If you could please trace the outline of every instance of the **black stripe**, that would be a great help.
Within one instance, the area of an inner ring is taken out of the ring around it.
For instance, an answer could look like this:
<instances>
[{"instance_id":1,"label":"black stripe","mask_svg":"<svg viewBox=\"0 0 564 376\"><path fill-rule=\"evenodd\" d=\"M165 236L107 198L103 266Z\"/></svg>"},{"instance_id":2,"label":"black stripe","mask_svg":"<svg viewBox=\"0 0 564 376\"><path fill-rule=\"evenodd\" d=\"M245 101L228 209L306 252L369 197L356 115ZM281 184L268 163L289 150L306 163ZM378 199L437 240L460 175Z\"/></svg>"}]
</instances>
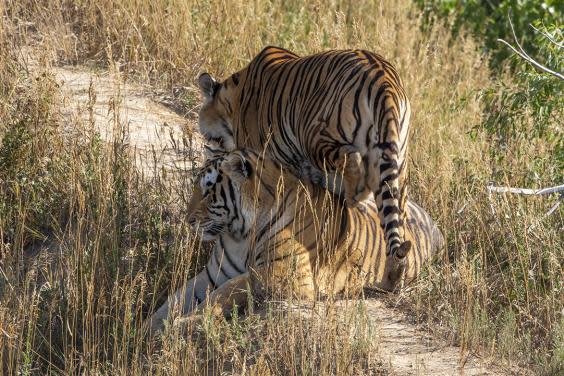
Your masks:
<instances>
[{"instance_id":1,"label":"black stripe","mask_svg":"<svg viewBox=\"0 0 564 376\"><path fill-rule=\"evenodd\" d=\"M394 169L398 169L398 165L396 160L391 160L393 161L385 162L380 164L380 171L382 172L386 170L391 168Z\"/></svg>"},{"instance_id":2,"label":"black stripe","mask_svg":"<svg viewBox=\"0 0 564 376\"><path fill-rule=\"evenodd\" d=\"M208 277L213 287L213 291L214 290L217 288L216 281L213 279L207 266L206 265L205 269Z\"/></svg>"},{"instance_id":3,"label":"black stripe","mask_svg":"<svg viewBox=\"0 0 564 376\"><path fill-rule=\"evenodd\" d=\"M377 144L377 148L378 147L383 150L384 149L388 149L395 153L399 152L398 151L398 148L396 142L387 140L388 141L381 142Z\"/></svg>"},{"instance_id":4,"label":"black stripe","mask_svg":"<svg viewBox=\"0 0 564 376\"><path fill-rule=\"evenodd\" d=\"M386 223L385 227L385 231L387 232L392 229L394 228L398 228L401 225L399 221L397 220L393 220L387 223Z\"/></svg>"},{"instance_id":5,"label":"black stripe","mask_svg":"<svg viewBox=\"0 0 564 376\"><path fill-rule=\"evenodd\" d=\"M397 173L393 173L389 175L388 175L384 178L381 180L381 184L384 184L390 181L398 179L398 177L399 177Z\"/></svg>"},{"instance_id":6,"label":"black stripe","mask_svg":"<svg viewBox=\"0 0 564 376\"><path fill-rule=\"evenodd\" d=\"M399 207L395 206L386 206L383 211L383 216L384 218L388 216L390 214L400 214L400 211Z\"/></svg>"},{"instance_id":7,"label":"black stripe","mask_svg":"<svg viewBox=\"0 0 564 376\"><path fill-rule=\"evenodd\" d=\"M218 216L221 216L222 214L222 212L211 207L208 207L208 212L209 212ZM225 208L221 207L223 208L219 208L223 210Z\"/></svg>"},{"instance_id":8,"label":"black stripe","mask_svg":"<svg viewBox=\"0 0 564 376\"><path fill-rule=\"evenodd\" d=\"M226 196L225 191L223 186L220 186L220 195L224 202L224 206L229 213L229 209L227 205L228 201Z\"/></svg>"},{"instance_id":9,"label":"black stripe","mask_svg":"<svg viewBox=\"0 0 564 376\"><path fill-rule=\"evenodd\" d=\"M384 201L390 199L394 199L394 198L390 190L387 190L382 193L382 201Z\"/></svg>"},{"instance_id":10,"label":"black stripe","mask_svg":"<svg viewBox=\"0 0 564 376\"><path fill-rule=\"evenodd\" d=\"M233 133L231 129L229 127L226 121L222 118L220 123L221 127L225 130L230 137L233 137Z\"/></svg>"},{"instance_id":11,"label":"black stripe","mask_svg":"<svg viewBox=\"0 0 564 376\"><path fill-rule=\"evenodd\" d=\"M224 275L227 279L231 279L233 276L228 275L223 269L222 265L223 261L224 260L220 261L218 258L218 251L217 253L214 249L213 256L218 266L218 277L220 273ZM222 255L226 252L224 251L226 250L222 249Z\"/></svg>"},{"instance_id":12,"label":"black stripe","mask_svg":"<svg viewBox=\"0 0 564 376\"><path fill-rule=\"evenodd\" d=\"M359 101L361 92L364 91L364 86L370 71L365 71L360 81L357 85L357 89L355 93L353 111L356 122L356 126L353 132L353 140L355 140L357 136L358 132L362 125L361 110L360 111Z\"/></svg>"},{"instance_id":13,"label":"black stripe","mask_svg":"<svg viewBox=\"0 0 564 376\"><path fill-rule=\"evenodd\" d=\"M246 271L240 269L237 264L233 261L229 255L229 253L226 249L224 245L223 239L224 238L220 237L220 244L223 249L223 254L225 257L227 261L235 270L241 274L242 274Z\"/></svg>"}]
</instances>

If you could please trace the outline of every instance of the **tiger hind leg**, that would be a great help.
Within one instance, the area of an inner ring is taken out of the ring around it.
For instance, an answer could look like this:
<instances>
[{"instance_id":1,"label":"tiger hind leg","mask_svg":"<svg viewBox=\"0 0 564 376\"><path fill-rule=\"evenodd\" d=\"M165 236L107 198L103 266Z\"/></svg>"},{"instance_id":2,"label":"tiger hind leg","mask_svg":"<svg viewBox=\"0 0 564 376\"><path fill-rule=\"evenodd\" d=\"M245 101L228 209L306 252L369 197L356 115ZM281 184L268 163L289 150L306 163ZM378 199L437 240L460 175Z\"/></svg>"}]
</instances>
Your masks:
<instances>
[{"instance_id":1,"label":"tiger hind leg","mask_svg":"<svg viewBox=\"0 0 564 376\"><path fill-rule=\"evenodd\" d=\"M362 156L357 150L357 149L351 146L343 146L339 151L339 159L336 164L337 169L340 174L342 174L342 187L344 190L344 194L345 204L349 207L357 207L363 201L369 197L372 193L366 183L366 172Z\"/></svg>"}]
</instances>

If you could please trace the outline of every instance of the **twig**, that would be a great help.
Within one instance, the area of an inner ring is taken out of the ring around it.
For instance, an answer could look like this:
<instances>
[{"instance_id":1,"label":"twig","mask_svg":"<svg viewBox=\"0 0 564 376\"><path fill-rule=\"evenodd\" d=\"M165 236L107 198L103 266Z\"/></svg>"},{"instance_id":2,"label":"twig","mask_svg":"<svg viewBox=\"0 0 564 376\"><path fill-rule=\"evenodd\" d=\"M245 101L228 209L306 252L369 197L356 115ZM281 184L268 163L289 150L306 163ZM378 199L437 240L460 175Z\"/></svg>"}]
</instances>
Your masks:
<instances>
[{"instance_id":1,"label":"twig","mask_svg":"<svg viewBox=\"0 0 564 376\"><path fill-rule=\"evenodd\" d=\"M550 215L551 214L556 210L564 198L564 197L561 197L560 200L559 200L547 211L543 217L543 218Z\"/></svg>"},{"instance_id":2,"label":"twig","mask_svg":"<svg viewBox=\"0 0 564 376\"><path fill-rule=\"evenodd\" d=\"M529 233L535 228L542 223L544 219L554 213L564 199L564 185L541 189L512 188L513 187L496 187L490 184L487 188L488 192L488 196L490 199L490 207L491 205L491 192L504 193L510 193L528 195L545 195L558 193L560 197L558 199L554 205L535 223L530 226L527 231Z\"/></svg>"},{"instance_id":3,"label":"twig","mask_svg":"<svg viewBox=\"0 0 564 376\"><path fill-rule=\"evenodd\" d=\"M560 49L564 48L564 44L558 42L554 39L553 39L551 35L539 29L532 25L528 25L532 28L537 32L541 34L555 45Z\"/></svg>"},{"instance_id":4,"label":"twig","mask_svg":"<svg viewBox=\"0 0 564 376\"><path fill-rule=\"evenodd\" d=\"M564 199L564 194L561 194L560 198L543 216L535 223L530 226L529 227L527 231L529 233L534 229L540 225L544 219L552 214L558 208L560 204Z\"/></svg>"},{"instance_id":5,"label":"twig","mask_svg":"<svg viewBox=\"0 0 564 376\"><path fill-rule=\"evenodd\" d=\"M502 43L509 47L511 50L533 66L540 70L550 74L560 79L560 80L564 80L564 75L558 72L552 70L541 64L529 56L525 51L518 41L512 22L509 16L509 21L513 36L515 42L518 48L518 50L509 43L502 39L497 39L497 41ZM553 40L550 38L551 42Z\"/></svg>"},{"instance_id":6,"label":"twig","mask_svg":"<svg viewBox=\"0 0 564 376\"><path fill-rule=\"evenodd\" d=\"M487 186L488 192L509 193L529 195L546 195L555 193L564 192L564 185L541 189L514 188L510 187L498 187L491 185Z\"/></svg>"}]
</instances>

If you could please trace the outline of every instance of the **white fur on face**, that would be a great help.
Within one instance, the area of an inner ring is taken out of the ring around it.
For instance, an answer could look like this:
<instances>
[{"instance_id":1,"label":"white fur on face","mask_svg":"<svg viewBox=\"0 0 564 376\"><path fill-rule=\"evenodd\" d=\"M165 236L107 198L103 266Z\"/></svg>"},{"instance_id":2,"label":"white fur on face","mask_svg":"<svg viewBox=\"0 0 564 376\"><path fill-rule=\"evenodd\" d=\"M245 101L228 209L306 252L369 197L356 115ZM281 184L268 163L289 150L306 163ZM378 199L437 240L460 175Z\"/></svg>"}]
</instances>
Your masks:
<instances>
[{"instance_id":1,"label":"white fur on face","mask_svg":"<svg viewBox=\"0 0 564 376\"><path fill-rule=\"evenodd\" d=\"M215 169L210 172L206 172L206 174L202 177L200 182L201 188L204 192L206 188L207 188L211 186L216 183L218 175L217 169L216 171Z\"/></svg>"}]
</instances>

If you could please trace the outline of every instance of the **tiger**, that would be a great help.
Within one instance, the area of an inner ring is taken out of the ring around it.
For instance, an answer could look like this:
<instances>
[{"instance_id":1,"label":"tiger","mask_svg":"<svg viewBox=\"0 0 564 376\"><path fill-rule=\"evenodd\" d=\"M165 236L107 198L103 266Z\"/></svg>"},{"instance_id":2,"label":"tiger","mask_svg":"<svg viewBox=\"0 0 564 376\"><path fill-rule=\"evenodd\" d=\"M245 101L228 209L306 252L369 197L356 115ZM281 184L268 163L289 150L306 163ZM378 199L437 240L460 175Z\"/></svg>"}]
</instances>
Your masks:
<instances>
[{"instance_id":1,"label":"tiger","mask_svg":"<svg viewBox=\"0 0 564 376\"><path fill-rule=\"evenodd\" d=\"M218 82L207 72L199 76L198 83L203 99L199 115L199 128L205 139L218 145L227 151L243 147L259 150L265 149L269 156L291 169L298 176L324 186L335 193L342 192L347 206L354 207L374 196L385 235L387 247L386 254L399 264L410 249L412 242L405 239L405 204L407 197L407 161L409 127L411 108L401 80L395 68L380 55L364 50L333 50L303 57L280 47L268 46L252 59L248 65L222 82Z\"/></svg>"},{"instance_id":2,"label":"tiger","mask_svg":"<svg viewBox=\"0 0 564 376\"><path fill-rule=\"evenodd\" d=\"M188 210L188 222L197 229L203 240L215 242L210 258L204 269L173 295L150 317L149 326L151 333L160 333L172 307L184 315L203 308L207 302L219 313L228 316L234 306L243 307L251 290L253 295L269 297L284 293L308 300L340 294L355 294L363 287L378 288L387 291L394 291L400 283L409 283L415 278L426 261L443 247L444 242L441 232L425 210L411 201L407 202L406 238L413 242L413 250L404 258L406 262L398 265L385 256L386 242L374 200L368 200L366 210L350 208L328 191L317 185L301 180L273 159L248 149L237 149L231 152L215 152L206 160L197 179Z\"/></svg>"}]
</instances>

